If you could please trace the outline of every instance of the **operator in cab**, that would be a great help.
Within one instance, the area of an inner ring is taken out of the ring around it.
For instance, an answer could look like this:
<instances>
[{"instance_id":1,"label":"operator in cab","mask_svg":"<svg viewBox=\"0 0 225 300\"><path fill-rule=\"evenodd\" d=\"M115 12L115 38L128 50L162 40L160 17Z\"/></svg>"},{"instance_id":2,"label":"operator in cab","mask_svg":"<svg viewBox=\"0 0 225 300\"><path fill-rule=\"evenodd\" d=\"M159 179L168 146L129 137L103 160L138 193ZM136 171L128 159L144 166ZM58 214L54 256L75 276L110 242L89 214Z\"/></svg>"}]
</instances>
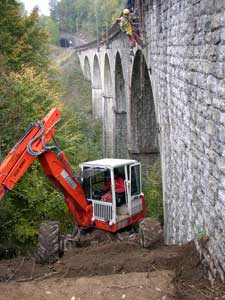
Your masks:
<instances>
[{"instance_id":1,"label":"operator in cab","mask_svg":"<svg viewBox=\"0 0 225 300\"><path fill-rule=\"evenodd\" d=\"M123 176L115 169L114 173L115 191L117 193L125 193L125 189L124 180ZM102 196L102 200L106 202L112 202L111 182L110 180L111 179L107 180L106 181L105 185L102 190L103 191L106 193Z\"/></svg>"}]
</instances>

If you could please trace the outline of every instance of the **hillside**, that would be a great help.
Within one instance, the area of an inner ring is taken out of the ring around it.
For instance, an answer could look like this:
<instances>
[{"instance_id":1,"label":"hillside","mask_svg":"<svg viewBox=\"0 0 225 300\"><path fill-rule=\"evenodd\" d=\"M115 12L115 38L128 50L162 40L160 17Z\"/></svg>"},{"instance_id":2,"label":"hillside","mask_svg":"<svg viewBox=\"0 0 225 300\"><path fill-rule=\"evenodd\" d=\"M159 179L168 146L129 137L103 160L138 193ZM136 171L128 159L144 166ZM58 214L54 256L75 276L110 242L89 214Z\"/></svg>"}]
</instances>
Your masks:
<instances>
[{"instance_id":1,"label":"hillside","mask_svg":"<svg viewBox=\"0 0 225 300\"><path fill-rule=\"evenodd\" d=\"M84 79L80 65L78 56L73 50L52 46L51 57L51 68L52 80L58 88L61 94L61 100L64 105L65 116L70 115L70 122L75 128L76 132L68 130L63 125L59 135L63 135L69 144L73 139L77 147L69 147L70 155L70 161L74 169L79 172L78 166L80 162L97 159L102 157L102 130L101 121L93 119L92 114L91 83ZM64 119L64 114L62 117L62 122Z\"/></svg>"},{"instance_id":2,"label":"hillside","mask_svg":"<svg viewBox=\"0 0 225 300\"><path fill-rule=\"evenodd\" d=\"M51 49L52 66L55 71L54 78L60 87L62 94L61 100L72 108L76 112L82 112L90 114L91 119L92 102L91 104L91 83L85 80L84 80L79 61L78 55L74 51L70 49L66 50L63 48L52 46Z\"/></svg>"}]
</instances>

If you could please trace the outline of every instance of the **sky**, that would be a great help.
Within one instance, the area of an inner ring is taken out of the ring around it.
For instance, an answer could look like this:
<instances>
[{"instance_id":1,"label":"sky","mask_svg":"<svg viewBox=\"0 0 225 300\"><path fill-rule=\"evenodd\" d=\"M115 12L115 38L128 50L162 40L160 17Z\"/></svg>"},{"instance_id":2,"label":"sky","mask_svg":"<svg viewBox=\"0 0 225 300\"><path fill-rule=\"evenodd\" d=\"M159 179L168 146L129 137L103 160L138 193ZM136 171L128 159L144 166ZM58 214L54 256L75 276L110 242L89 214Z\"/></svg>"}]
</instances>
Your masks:
<instances>
[{"instance_id":1,"label":"sky","mask_svg":"<svg viewBox=\"0 0 225 300\"><path fill-rule=\"evenodd\" d=\"M24 0L20 1L23 2L25 6L26 12L27 10L29 14L32 11L33 7L38 6L39 8L40 13L45 15L49 15L49 9L48 2L50 1L46 0Z\"/></svg>"}]
</instances>

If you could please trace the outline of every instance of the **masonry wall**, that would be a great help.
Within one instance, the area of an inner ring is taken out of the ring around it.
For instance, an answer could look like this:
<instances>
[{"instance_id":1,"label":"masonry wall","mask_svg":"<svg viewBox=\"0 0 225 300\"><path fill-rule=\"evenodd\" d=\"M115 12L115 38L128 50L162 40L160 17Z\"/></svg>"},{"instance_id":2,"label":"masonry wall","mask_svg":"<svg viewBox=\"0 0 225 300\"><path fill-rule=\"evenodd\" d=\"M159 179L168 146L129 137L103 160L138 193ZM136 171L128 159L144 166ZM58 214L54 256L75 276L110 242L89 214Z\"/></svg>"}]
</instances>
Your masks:
<instances>
[{"instance_id":1,"label":"masonry wall","mask_svg":"<svg viewBox=\"0 0 225 300\"><path fill-rule=\"evenodd\" d=\"M206 250L201 251L204 259L210 266L210 277L219 275L224 281L225 263L225 77L225 0L214 1L210 0L150 0L144 1L145 19L145 28L147 33L148 45L146 52L152 82L155 105L159 114L159 123L164 189L164 199L166 230L166 242L182 244L194 238L198 241L202 237L209 238L206 244Z\"/></svg>"},{"instance_id":2,"label":"masonry wall","mask_svg":"<svg viewBox=\"0 0 225 300\"><path fill-rule=\"evenodd\" d=\"M129 57L129 40L122 32L110 40L108 49L103 43L98 51L94 48L83 50L79 55L83 71L85 58L89 58L93 91L99 87L100 94L93 98L93 112L96 117L102 108L104 129L105 153L117 157L132 157L142 162L143 166L148 170L153 162L159 158L159 149L161 159L164 197L165 233L165 241L169 244L183 244L194 239L203 259L210 267L210 276L215 278L218 274L224 281L225 263L225 77L225 0L143 0L143 6L147 46L144 50L135 48L133 57ZM110 70L105 78L105 54L108 54ZM203 237L206 242L206 249L202 250L198 241ZM100 65L98 73L93 66L97 57ZM108 89L109 73L112 81ZM144 69L138 68L143 64Z\"/></svg>"}]
</instances>

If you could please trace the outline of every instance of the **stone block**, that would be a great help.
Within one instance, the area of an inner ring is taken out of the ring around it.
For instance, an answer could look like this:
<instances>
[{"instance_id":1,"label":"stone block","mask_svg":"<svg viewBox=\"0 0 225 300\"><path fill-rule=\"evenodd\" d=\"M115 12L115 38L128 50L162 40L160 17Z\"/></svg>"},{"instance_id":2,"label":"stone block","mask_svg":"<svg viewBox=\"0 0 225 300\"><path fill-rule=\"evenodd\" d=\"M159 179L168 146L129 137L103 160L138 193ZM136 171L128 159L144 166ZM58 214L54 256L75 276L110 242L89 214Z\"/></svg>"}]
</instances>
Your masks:
<instances>
[{"instance_id":1,"label":"stone block","mask_svg":"<svg viewBox=\"0 0 225 300\"><path fill-rule=\"evenodd\" d=\"M148 248L152 246L158 242L162 241L163 235L163 230L160 223L158 219L154 218L145 218L141 220L139 224L139 231L141 244L144 248Z\"/></svg>"},{"instance_id":2,"label":"stone block","mask_svg":"<svg viewBox=\"0 0 225 300\"><path fill-rule=\"evenodd\" d=\"M215 136L217 133L217 128L215 124L213 122L209 121L208 123L207 121L206 128L206 133L212 136Z\"/></svg>"}]
</instances>

